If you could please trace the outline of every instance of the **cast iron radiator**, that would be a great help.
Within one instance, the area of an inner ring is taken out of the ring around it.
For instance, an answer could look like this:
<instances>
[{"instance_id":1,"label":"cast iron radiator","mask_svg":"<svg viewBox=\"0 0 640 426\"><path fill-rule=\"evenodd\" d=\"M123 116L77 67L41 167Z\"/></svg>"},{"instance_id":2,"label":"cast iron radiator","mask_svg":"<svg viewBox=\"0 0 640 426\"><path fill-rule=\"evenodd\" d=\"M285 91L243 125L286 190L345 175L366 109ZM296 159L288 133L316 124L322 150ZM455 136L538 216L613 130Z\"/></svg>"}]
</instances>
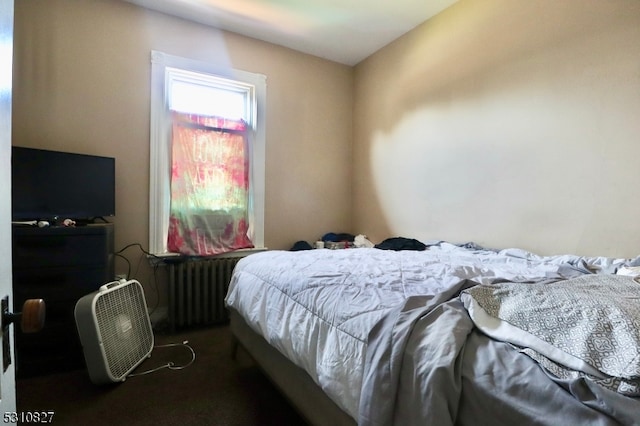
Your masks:
<instances>
[{"instance_id":1,"label":"cast iron radiator","mask_svg":"<svg viewBox=\"0 0 640 426\"><path fill-rule=\"evenodd\" d=\"M228 314L224 305L224 301L234 267L241 257L225 257L227 258L186 260L186 261L169 265L168 308L168 315L169 325L172 330L182 327L228 322Z\"/></svg>"}]
</instances>

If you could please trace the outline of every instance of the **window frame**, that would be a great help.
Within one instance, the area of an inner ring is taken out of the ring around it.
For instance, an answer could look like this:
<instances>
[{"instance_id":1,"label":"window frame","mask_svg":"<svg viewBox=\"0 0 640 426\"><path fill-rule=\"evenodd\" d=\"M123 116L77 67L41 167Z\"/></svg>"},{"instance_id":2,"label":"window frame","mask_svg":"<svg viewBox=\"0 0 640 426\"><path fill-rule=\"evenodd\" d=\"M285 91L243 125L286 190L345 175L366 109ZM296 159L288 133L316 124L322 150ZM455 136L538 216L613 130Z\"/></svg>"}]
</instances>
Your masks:
<instances>
[{"instance_id":1,"label":"window frame","mask_svg":"<svg viewBox=\"0 0 640 426\"><path fill-rule=\"evenodd\" d=\"M167 252L167 239L170 209L171 147L171 115L169 109L169 102L171 79L178 75L192 73L207 74L217 79L224 79L229 86L253 90L252 110L249 114L248 120L250 159L250 224L255 248L241 251L264 250L265 161L266 149L265 111L266 99L266 76L259 74L233 69L216 64L181 57L154 50L151 54L150 137L150 176L149 199L149 252L156 256L179 256L179 253Z\"/></svg>"}]
</instances>

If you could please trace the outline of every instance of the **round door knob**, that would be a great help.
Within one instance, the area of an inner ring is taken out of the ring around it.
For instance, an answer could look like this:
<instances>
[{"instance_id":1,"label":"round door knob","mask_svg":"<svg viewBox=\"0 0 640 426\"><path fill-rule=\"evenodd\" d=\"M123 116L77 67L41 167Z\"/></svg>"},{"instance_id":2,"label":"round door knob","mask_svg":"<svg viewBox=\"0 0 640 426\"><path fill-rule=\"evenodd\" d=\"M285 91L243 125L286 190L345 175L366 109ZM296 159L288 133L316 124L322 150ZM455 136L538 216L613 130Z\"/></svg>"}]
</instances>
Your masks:
<instances>
[{"instance_id":1,"label":"round door knob","mask_svg":"<svg viewBox=\"0 0 640 426\"><path fill-rule=\"evenodd\" d=\"M43 299L29 299L24 302L22 311L21 328L24 333L32 333L39 332L44 327L46 311L45 303Z\"/></svg>"},{"instance_id":2,"label":"round door knob","mask_svg":"<svg viewBox=\"0 0 640 426\"><path fill-rule=\"evenodd\" d=\"M43 299L27 299L23 304L22 313L10 313L5 305L2 315L2 326L6 328L10 324L20 320L20 326L23 333L32 333L39 332L44 327L46 311L45 303Z\"/></svg>"}]
</instances>

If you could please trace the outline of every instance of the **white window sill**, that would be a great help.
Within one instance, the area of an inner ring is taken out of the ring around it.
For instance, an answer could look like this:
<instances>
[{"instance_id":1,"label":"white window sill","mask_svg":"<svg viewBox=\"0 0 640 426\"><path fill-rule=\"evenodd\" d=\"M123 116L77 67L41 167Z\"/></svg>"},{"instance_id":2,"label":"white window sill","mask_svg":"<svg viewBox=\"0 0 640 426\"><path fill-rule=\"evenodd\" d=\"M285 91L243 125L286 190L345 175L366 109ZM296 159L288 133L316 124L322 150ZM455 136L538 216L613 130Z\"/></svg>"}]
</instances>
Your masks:
<instances>
[{"instance_id":1,"label":"white window sill","mask_svg":"<svg viewBox=\"0 0 640 426\"><path fill-rule=\"evenodd\" d=\"M223 253L211 256L202 257L196 256L188 256L177 253L168 252L157 254L151 254L147 256L152 264L159 264L168 263L172 261L177 261L181 259L199 258L206 259L228 258L245 257L251 254L267 251L268 247L259 247L255 248L239 249L231 252Z\"/></svg>"}]
</instances>

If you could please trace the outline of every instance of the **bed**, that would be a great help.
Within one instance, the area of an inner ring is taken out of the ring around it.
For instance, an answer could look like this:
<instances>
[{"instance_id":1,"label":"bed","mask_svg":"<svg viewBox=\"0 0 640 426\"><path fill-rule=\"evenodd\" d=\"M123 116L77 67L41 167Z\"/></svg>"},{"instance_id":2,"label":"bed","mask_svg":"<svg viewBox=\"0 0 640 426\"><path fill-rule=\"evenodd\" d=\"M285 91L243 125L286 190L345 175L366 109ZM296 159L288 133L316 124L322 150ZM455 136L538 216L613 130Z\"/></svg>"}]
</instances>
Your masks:
<instances>
[{"instance_id":1,"label":"bed","mask_svg":"<svg viewBox=\"0 0 640 426\"><path fill-rule=\"evenodd\" d=\"M519 249L491 250L472 244L457 245L439 241L426 244L426 250L386 250L367 248L337 250L271 251L246 256L235 268L225 301L230 312L231 328L236 338L312 425L420 425L539 424L640 425L640 285L634 276L640 260L567 255L541 256Z\"/></svg>"}]
</instances>

